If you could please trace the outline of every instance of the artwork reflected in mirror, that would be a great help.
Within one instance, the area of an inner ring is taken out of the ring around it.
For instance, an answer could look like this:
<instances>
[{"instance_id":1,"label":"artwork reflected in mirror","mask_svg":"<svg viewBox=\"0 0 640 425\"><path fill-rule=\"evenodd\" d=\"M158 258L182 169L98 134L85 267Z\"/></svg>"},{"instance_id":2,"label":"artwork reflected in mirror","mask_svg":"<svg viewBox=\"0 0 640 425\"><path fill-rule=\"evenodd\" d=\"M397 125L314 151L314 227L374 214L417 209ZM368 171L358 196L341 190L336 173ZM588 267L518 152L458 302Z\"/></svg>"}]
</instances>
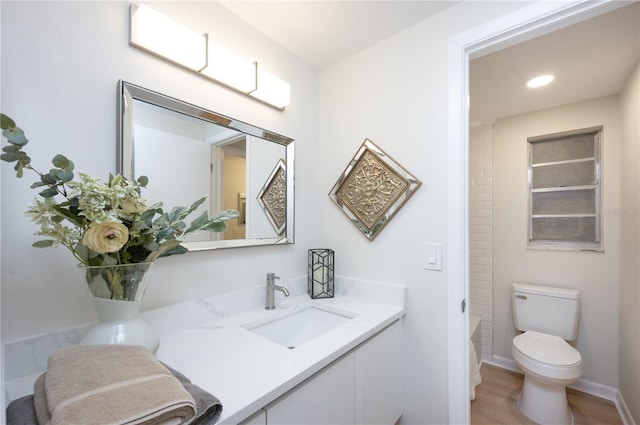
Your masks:
<instances>
[{"instance_id":1,"label":"artwork reflected in mirror","mask_svg":"<svg viewBox=\"0 0 640 425\"><path fill-rule=\"evenodd\" d=\"M238 219L227 222L228 229L222 233L203 232L194 235L182 245L191 250L200 250L261 245L293 243L293 140L286 137L125 82L120 82L119 105L121 109L118 148L118 171L132 178L144 175L151 179L144 195L151 204L162 199L165 207L190 205L191 200L207 195L207 200L198 210L213 212L232 208L240 212ZM270 204L265 208L265 187L269 190ZM277 164L278 178L274 176L274 164Z\"/></svg>"},{"instance_id":2,"label":"artwork reflected in mirror","mask_svg":"<svg viewBox=\"0 0 640 425\"><path fill-rule=\"evenodd\" d=\"M283 234L286 224L286 169L284 160L280 159L271 173L262 189L258 195L257 199L264 212L277 234Z\"/></svg>"}]
</instances>

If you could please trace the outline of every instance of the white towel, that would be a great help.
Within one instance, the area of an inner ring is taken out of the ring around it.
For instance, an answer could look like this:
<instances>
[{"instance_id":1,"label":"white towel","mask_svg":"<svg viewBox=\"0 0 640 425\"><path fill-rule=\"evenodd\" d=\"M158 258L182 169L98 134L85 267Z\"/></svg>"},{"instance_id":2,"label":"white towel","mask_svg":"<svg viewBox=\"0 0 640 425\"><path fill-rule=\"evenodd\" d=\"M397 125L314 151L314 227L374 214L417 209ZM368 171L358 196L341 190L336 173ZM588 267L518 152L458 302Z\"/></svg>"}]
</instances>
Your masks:
<instances>
[{"instance_id":1,"label":"white towel","mask_svg":"<svg viewBox=\"0 0 640 425\"><path fill-rule=\"evenodd\" d=\"M481 383L480 365L478 361L476 352L475 347L472 341L469 341L469 357L470 365L469 369L470 381L470 400L475 400L475 387Z\"/></svg>"}]
</instances>

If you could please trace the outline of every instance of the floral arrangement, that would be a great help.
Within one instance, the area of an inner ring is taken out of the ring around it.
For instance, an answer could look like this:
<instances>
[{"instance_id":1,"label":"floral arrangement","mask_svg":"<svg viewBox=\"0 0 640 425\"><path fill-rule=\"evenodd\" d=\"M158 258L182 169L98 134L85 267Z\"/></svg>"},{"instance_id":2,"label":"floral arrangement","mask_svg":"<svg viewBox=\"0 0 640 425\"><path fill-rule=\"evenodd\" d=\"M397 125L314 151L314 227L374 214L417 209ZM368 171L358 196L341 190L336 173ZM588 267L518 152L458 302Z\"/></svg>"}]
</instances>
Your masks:
<instances>
[{"instance_id":1,"label":"floral arrangement","mask_svg":"<svg viewBox=\"0 0 640 425\"><path fill-rule=\"evenodd\" d=\"M42 189L26 213L41 227L36 235L47 237L32 244L37 247L65 246L84 266L110 266L153 262L157 258L187 252L181 243L186 236L197 231L223 232L226 228L225 221L238 217L238 211L226 210L209 217L206 211L188 225L183 221L205 201L205 197L201 198L188 207L175 207L165 213L160 202L150 206L141 195L141 189L147 185L148 179L143 176L134 181L119 175L110 175L107 182L83 173L78 173L78 179L74 180L74 163L60 153L52 159L53 168L47 173L40 172L31 165L31 159L22 148L29 142L24 133L10 117L0 113L0 128L9 145L3 147L0 159L7 162L15 163L14 169L18 178L22 177L25 169L35 172L40 178L30 187ZM122 286L109 283L109 292L112 298L123 299Z\"/></svg>"}]
</instances>

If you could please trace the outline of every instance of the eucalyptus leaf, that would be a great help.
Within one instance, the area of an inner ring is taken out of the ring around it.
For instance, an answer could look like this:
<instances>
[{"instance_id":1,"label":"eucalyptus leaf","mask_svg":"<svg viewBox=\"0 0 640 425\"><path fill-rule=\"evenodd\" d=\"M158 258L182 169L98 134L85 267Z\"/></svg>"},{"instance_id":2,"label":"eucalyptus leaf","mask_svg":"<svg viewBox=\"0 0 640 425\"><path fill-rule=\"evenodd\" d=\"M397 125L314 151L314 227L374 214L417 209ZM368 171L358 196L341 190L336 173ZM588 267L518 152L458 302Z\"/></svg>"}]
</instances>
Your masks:
<instances>
[{"instance_id":1,"label":"eucalyptus leaf","mask_svg":"<svg viewBox=\"0 0 640 425\"><path fill-rule=\"evenodd\" d=\"M52 180L53 178L53 183L57 183L59 180L58 174L62 171L59 169L54 168L54 169L49 170L49 173L47 174Z\"/></svg>"},{"instance_id":2,"label":"eucalyptus leaf","mask_svg":"<svg viewBox=\"0 0 640 425\"><path fill-rule=\"evenodd\" d=\"M3 130L2 134L9 142L13 144L22 146L27 145L28 141L22 129L16 127L9 129Z\"/></svg>"},{"instance_id":3,"label":"eucalyptus leaf","mask_svg":"<svg viewBox=\"0 0 640 425\"><path fill-rule=\"evenodd\" d=\"M75 174L71 171L59 171L57 174L57 176L58 180L65 183L70 181L73 179L74 175Z\"/></svg>"},{"instance_id":4,"label":"eucalyptus leaf","mask_svg":"<svg viewBox=\"0 0 640 425\"><path fill-rule=\"evenodd\" d=\"M60 177L61 181L66 183L72 181L74 176L74 173L70 171L65 171Z\"/></svg>"},{"instance_id":5,"label":"eucalyptus leaf","mask_svg":"<svg viewBox=\"0 0 640 425\"><path fill-rule=\"evenodd\" d=\"M47 185L52 185L56 183L57 183L57 177L51 174L52 173L42 174L41 179L42 183L46 184ZM57 170L50 170L54 172Z\"/></svg>"},{"instance_id":6,"label":"eucalyptus leaf","mask_svg":"<svg viewBox=\"0 0 640 425\"><path fill-rule=\"evenodd\" d=\"M11 118L4 114L0 114L0 128L4 130L12 128L15 128L16 126L15 122Z\"/></svg>"},{"instance_id":7,"label":"eucalyptus leaf","mask_svg":"<svg viewBox=\"0 0 640 425\"><path fill-rule=\"evenodd\" d=\"M64 155L58 154L54 156L52 160L52 164L56 167L63 169L67 167L69 165L69 161Z\"/></svg>"},{"instance_id":8,"label":"eucalyptus leaf","mask_svg":"<svg viewBox=\"0 0 640 425\"><path fill-rule=\"evenodd\" d=\"M39 240L41 241L37 241L32 244L33 247L40 248L50 247L54 245L55 241L53 240Z\"/></svg>"},{"instance_id":9,"label":"eucalyptus leaf","mask_svg":"<svg viewBox=\"0 0 640 425\"><path fill-rule=\"evenodd\" d=\"M14 145L8 145L4 147L1 149L5 152L9 153L20 152L20 146Z\"/></svg>"},{"instance_id":10,"label":"eucalyptus leaf","mask_svg":"<svg viewBox=\"0 0 640 425\"><path fill-rule=\"evenodd\" d=\"M21 156L22 152L9 152L11 153L7 153L0 155L0 159L7 162L14 162L19 160Z\"/></svg>"},{"instance_id":11,"label":"eucalyptus leaf","mask_svg":"<svg viewBox=\"0 0 640 425\"><path fill-rule=\"evenodd\" d=\"M16 175L19 179L20 178L23 176L23 169L24 165L20 162L19 162L15 165L14 170L16 171Z\"/></svg>"},{"instance_id":12,"label":"eucalyptus leaf","mask_svg":"<svg viewBox=\"0 0 640 425\"><path fill-rule=\"evenodd\" d=\"M58 193L58 191L54 188L49 188L39 192L39 195L45 198L53 197L57 195Z\"/></svg>"}]
</instances>

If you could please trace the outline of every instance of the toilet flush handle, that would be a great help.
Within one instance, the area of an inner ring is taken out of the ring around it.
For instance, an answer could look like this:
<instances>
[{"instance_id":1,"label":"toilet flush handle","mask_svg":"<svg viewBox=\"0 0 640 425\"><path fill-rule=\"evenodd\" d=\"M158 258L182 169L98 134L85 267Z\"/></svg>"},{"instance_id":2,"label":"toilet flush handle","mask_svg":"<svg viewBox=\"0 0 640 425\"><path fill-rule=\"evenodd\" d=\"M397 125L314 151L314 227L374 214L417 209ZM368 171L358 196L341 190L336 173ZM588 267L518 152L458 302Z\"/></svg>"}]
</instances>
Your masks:
<instances>
[{"instance_id":1,"label":"toilet flush handle","mask_svg":"<svg viewBox=\"0 0 640 425\"><path fill-rule=\"evenodd\" d=\"M525 295L517 294L515 297L519 299L527 300L527 297Z\"/></svg>"}]
</instances>

